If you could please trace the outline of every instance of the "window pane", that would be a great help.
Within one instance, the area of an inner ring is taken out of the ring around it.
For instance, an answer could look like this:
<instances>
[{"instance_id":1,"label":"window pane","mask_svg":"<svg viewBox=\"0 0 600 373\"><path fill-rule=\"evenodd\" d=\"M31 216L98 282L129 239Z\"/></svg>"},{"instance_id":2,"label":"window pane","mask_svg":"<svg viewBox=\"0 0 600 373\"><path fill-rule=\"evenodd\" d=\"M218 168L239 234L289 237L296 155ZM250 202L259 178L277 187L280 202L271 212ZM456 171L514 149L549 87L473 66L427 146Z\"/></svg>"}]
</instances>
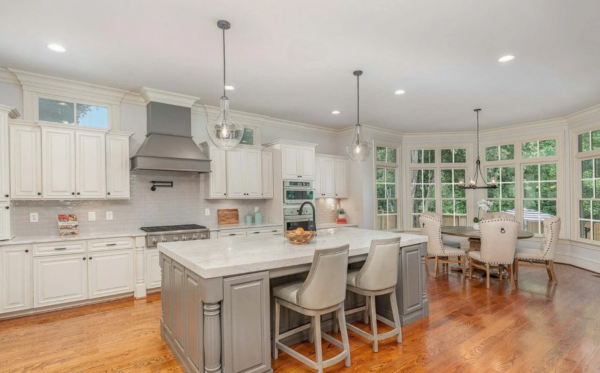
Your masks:
<instances>
[{"instance_id":1,"label":"window pane","mask_svg":"<svg viewBox=\"0 0 600 373\"><path fill-rule=\"evenodd\" d=\"M377 184L377 198L386 198L385 195L385 185L383 184Z\"/></svg>"},{"instance_id":2,"label":"window pane","mask_svg":"<svg viewBox=\"0 0 600 373\"><path fill-rule=\"evenodd\" d=\"M537 141L535 142L527 142L522 144L522 157L525 158L529 158L538 157L537 144L538 146Z\"/></svg>"},{"instance_id":3,"label":"window pane","mask_svg":"<svg viewBox=\"0 0 600 373\"><path fill-rule=\"evenodd\" d=\"M524 198L539 198L539 196L538 183L525 183L523 184L524 194Z\"/></svg>"},{"instance_id":4,"label":"window pane","mask_svg":"<svg viewBox=\"0 0 600 373\"><path fill-rule=\"evenodd\" d=\"M378 213L386 213L387 209L387 200L379 200L377 201L378 207Z\"/></svg>"},{"instance_id":5,"label":"window pane","mask_svg":"<svg viewBox=\"0 0 600 373\"><path fill-rule=\"evenodd\" d=\"M452 183L453 178L452 177L452 170L441 170L441 183Z\"/></svg>"},{"instance_id":6,"label":"window pane","mask_svg":"<svg viewBox=\"0 0 600 373\"><path fill-rule=\"evenodd\" d=\"M523 180L526 181L538 181L539 179L539 169L537 165L531 165L529 166L525 166L523 169Z\"/></svg>"},{"instance_id":7,"label":"window pane","mask_svg":"<svg viewBox=\"0 0 600 373\"><path fill-rule=\"evenodd\" d=\"M454 163L466 163L466 149L455 149L454 152Z\"/></svg>"},{"instance_id":8,"label":"window pane","mask_svg":"<svg viewBox=\"0 0 600 373\"><path fill-rule=\"evenodd\" d=\"M492 206L490 208L489 212L499 212L499 201L497 200L493 200L492 202Z\"/></svg>"},{"instance_id":9,"label":"window pane","mask_svg":"<svg viewBox=\"0 0 600 373\"><path fill-rule=\"evenodd\" d=\"M435 163L435 150L423 150L423 163Z\"/></svg>"},{"instance_id":10,"label":"window pane","mask_svg":"<svg viewBox=\"0 0 600 373\"><path fill-rule=\"evenodd\" d=\"M545 182L541 183L541 198L557 198L557 183L555 182Z\"/></svg>"},{"instance_id":11,"label":"window pane","mask_svg":"<svg viewBox=\"0 0 600 373\"><path fill-rule=\"evenodd\" d=\"M498 161L499 159L498 151L498 147L496 146L492 146L494 147L486 147L486 161Z\"/></svg>"},{"instance_id":12,"label":"window pane","mask_svg":"<svg viewBox=\"0 0 600 373\"><path fill-rule=\"evenodd\" d=\"M39 98L39 121L45 121L59 123L70 124L74 124L75 114L74 107L75 107L74 103L67 102L48 99L43 98Z\"/></svg>"},{"instance_id":13,"label":"window pane","mask_svg":"<svg viewBox=\"0 0 600 373\"><path fill-rule=\"evenodd\" d=\"M455 203L455 213L458 214L462 214L466 215L467 213L466 200L456 200Z\"/></svg>"},{"instance_id":14,"label":"window pane","mask_svg":"<svg viewBox=\"0 0 600 373\"><path fill-rule=\"evenodd\" d=\"M376 147L376 160L381 162L385 162L386 160L386 148L384 147Z\"/></svg>"},{"instance_id":15,"label":"window pane","mask_svg":"<svg viewBox=\"0 0 600 373\"><path fill-rule=\"evenodd\" d=\"M423 185L423 198L435 198L435 186L432 184L426 184L428 185Z\"/></svg>"},{"instance_id":16,"label":"window pane","mask_svg":"<svg viewBox=\"0 0 600 373\"><path fill-rule=\"evenodd\" d=\"M487 198L499 198L500 196L500 188L495 188L497 189L487 189Z\"/></svg>"},{"instance_id":17,"label":"window pane","mask_svg":"<svg viewBox=\"0 0 600 373\"><path fill-rule=\"evenodd\" d=\"M589 221L580 221L580 237L583 238L587 239L591 239L591 222Z\"/></svg>"},{"instance_id":18,"label":"window pane","mask_svg":"<svg viewBox=\"0 0 600 373\"><path fill-rule=\"evenodd\" d=\"M381 168L377 168L376 173L376 181L379 182L384 182L385 178L384 180L385 169Z\"/></svg>"},{"instance_id":19,"label":"window pane","mask_svg":"<svg viewBox=\"0 0 600 373\"><path fill-rule=\"evenodd\" d=\"M433 170L423 170L423 183L434 183L435 179L435 171Z\"/></svg>"},{"instance_id":20,"label":"window pane","mask_svg":"<svg viewBox=\"0 0 600 373\"><path fill-rule=\"evenodd\" d=\"M412 170L411 173L411 183L422 183L422 171L420 170Z\"/></svg>"},{"instance_id":21,"label":"window pane","mask_svg":"<svg viewBox=\"0 0 600 373\"><path fill-rule=\"evenodd\" d=\"M388 202L388 213L396 213L397 211L397 200L395 199L389 199Z\"/></svg>"},{"instance_id":22,"label":"window pane","mask_svg":"<svg viewBox=\"0 0 600 373\"><path fill-rule=\"evenodd\" d=\"M452 149L442 149L441 152L441 162L444 163L453 163L453 154Z\"/></svg>"},{"instance_id":23,"label":"window pane","mask_svg":"<svg viewBox=\"0 0 600 373\"><path fill-rule=\"evenodd\" d=\"M386 184L386 197L384 198L395 198L395 185Z\"/></svg>"},{"instance_id":24,"label":"window pane","mask_svg":"<svg viewBox=\"0 0 600 373\"><path fill-rule=\"evenodd\" d=\"M556 171L557 169L556 164L547 164L545 165L541 165L540 168L540 180L544 181L545 180L557 180L557 175Z\"/></svg>"},{"instance_id":25,"label":"window pane","mask_svg":"<svg viewBox=\"0 0 600 373\"><path fill-rule=\"evenodd\" d=\"M502 200L501 203L501 210L502 212L506 212L510 211L513 215L514 214L515 204L514 200Z\"/></svg>"},{"instance_id":26,"label":"window pane","mask_svg":"<svg viewBox=\"0 0 600 373\"><path fill-rule=\"evenodd\" d=\"M582 198L593 198L593 191L594 187L593 184L593 180L583 180L582 183Z\"/></svg>"},{"instance_id":27,"label":"window pane","mask_svg":"<svg viewBox=\"0 0 600 373\"><path fill-rule=\"evenodd\" d=\"M513 167L502 167L501 172L501 182L514 182L515 180L515 168Z\"/></svg>"},{"instance_id":28,"label":"window pane","mask_svg":"<svg viewBox=\"0 0 600 373\"><path fill-rule=\"evenodd\" d=\"M387 221L387 225L386 229L388 230L397 228L397 215L387 215L386 217Z\"/></svg>"},{"instance_id":29,"label":"window pane","mask_svg":"<svg viewBox=\"0 0 600 373\"><path fill-rule=\"evenodd\" d=\"M585 152L590 150L590 134L591 133L587 132L578 136L578 142L579 152Z\"/></svg>"},{"instance_id":30,"label":"window pane","mask_svg":"<svg viewBox=\"0 0 600 373\"><path fill-rule=\"evenodd\" d=\"M393 169L386 169L386 182L389 183L395 183L395 170Z\"/></svg>"},{"instance_id":31,"label":"window pane","mask_svg":"<svg viewBox=\"0 0 600 373\"><path fill-rule=\"evenodd\" d=\"M411 163L415 164L418 163L423 163L422 160L422 151L420 150L412 150L411 153Z\"/></svg>"},{"instance_id":32,"label":"window pane","mask_svg":"<svg viewBox=\"0 0 600 373\"><path fill-rule=\"evenodd\" d=\"M443 200L442 203L442 213L445 214L452 214L454 213L453 200Z\"/></svg>"},{"instance_id":33,"label":"window pane","mask_svg":"<svg viewBox=\"0 0 600 373\"><path fill-rule=\"evenodd\" d=\"M445 184L441 185L441 190L442 198L452 198L453 196L453 189L452 184Z\"/></svg>"},{"instance_id":34,"label":"window pane","mask_svg":"<svg viewBox=\"0 0 600 373\"><path fill-rule=\"evenodd\" d=\"M425 211L432 212L436 212L436 204L435 200L425 200L424 203L424 207Z\"/></svg>"},{"instance_id":35,"label":"window pane","mask_svg":"<svg viewBox=\"0 0 600 373\"><path fill-rule=\"evenodd\" d=\"M396 163L396 149L388 148L387 151L387 162L390 163Z\"/></svg>"},{"instance_id":36,"label":"window pane","mask_svg":"<svg viewBox=\"0 0 600 373\"><path fill-rule=\"evenodd\" d=\"M556 154L556 140L545 140L539 142L539 149L540 155L541 157L550 156L555 156Z\"/></svg>"},{"instance_id":37,"label":"window pane","mask_svg":"<svg viewBox=\"0 0 600 373\"><path fill-rule=\"evenodd\" d=\"M596 179L595 182L595 198L599 198L600 196L600 180Z\"/></svg>"},{"instance_id":38,"label":"window pane","mask_svg":"<svg viewBox=\"0 0 600 373\"><path fill-rule=\"evenodd\" d=\"M84 126L100 128L108 128L108 109L109 108L83 104L76 104L77 118L77 125Z\"/></svg>"},{"instance_id":39,"label":"window pane","mask_svg":"<svg viewBox=\"0 0 600 373\"><path fill-rule=\"evenodd\" d=\"M413 215L412 226L414 228L419 228L419 219L420 215Z\"/></svg>"},{"instance_id":40,"label":"window pane","mask_svg":"<svg viewBox=\"0 0 600 373\"><path fill-rule=\"evenodd\" d=\"M412 212L415 213L422 213L423 211L423 200L414 200L413 203Z\"/></svg>"},{"instance_id":41,"label":"window pane","mask_svg":"<svg viewBox=\"0 0 600 373\"><path fill-rule=\"evenodd\" d=\"M500 169L498 168L488 168L487 173L487 180L492 180L490 179L495 178L496 180L500 180Z\"/></svg>"},{"instance_id":42,"label":"window pane","mask_svg":"<svg viewBox=\"0 0 600 373\"><path fill-rule=\"evenodd\" d=\"M591 219L591 201L587 200L589 201L580 201L580 210L579 217L582 218L587 219Z\"/></svg>"},{"instance_id":43,"label":"window pane","mask_svg":"<svg viewBox=\"0 0 600 373\"><path fill-rule=\"evenodd\" d=\"M514 183L510 183L508 184L503 184L501 188L502 190L501 192L502 198L515 198L515 185Z\"/></svg>"},{"instance_id":44,"label":"window pane","mask_svg":"<svg viewBox=\"0 0 600 373\"><path fill-rule=\"evenodd\" d=\"M596 130L598 131L594 131L591 133L592 145L592 150L600 149L600 130Z\"/></svg>"},{"instance_id":45,"label":"window pane","mask_svg":"<svg viewBox=\"0 0 600 373\"><path fill-rule=\"evenodd\" d=\"M600 223L596 222L593 222L592 225L593 225L592 230L592 239L598 241L600 240Z\"/></svg>"},{"instance_id":46,"label":"window pane","mask_svg":"<svg viewBox=\"0 0 600 373\"><path fill-rule=\"evenodd\" d=\"M588 179L593 177L593 160L585 160L581 162L582 170L582 179Z\"/></svg>"},{"instance_id":47,"label":"window pane","mask_svg":"<svg viewBox=\"0 0 600 373\"><path fill-rule=\"evenodd\" d=\"M244 131L240 144L254 145L254 130L250 128L245 128ZM79 107L78 105L78 109L79 111Z\"/></svg>"},{"instance_id":48,"label":"window pane","mask_svg":"<svg viewBox=\"0 0 600 373\"><path fill-rule=\"evenodd\" d=\"M555 200L542 200L540 201L540 205L541 219L543 220L550 217L551 216L556 216L556 210L557 212L556 205L557 201ZM549 216L546 215L551 215Z\"/></svg>"},{"instance_id":49,"label":"window pane","mask_svg":"<svg viewBox=\"0 0 600 373\"><path fill-rule=\"evenodd\" d=\"M454 170L454 178L453 182L456 183L464 182L465 180L465 172L467 172L463 169L458 169Z\"/></svg>"},{"instance_id":50,"label":"window pane","mask_svg":"<svg viewBox=\"0 0 600 373\"><path fill-rule=\"evenodd\" d=\"M595 220L600 220L600 201L596 200L592 201L592 213L591 218ZM588 203L588 209L589 207L589 202L591 201L587 201ZM588 214L587 218L589 219L590 217Z\"/></svg>"},{"instance_id":51,"label":"window pane","mask_svg":"<svg viewBox=\"0 0 600 373\"><path fill-rule=\"evenodd\" d=\"M596 178L600 178L600 158L596 159L594 161L595 172L594 173Z\"/></svg>"},{"instance_id":52,"label":"window pane","mask_svg":"<svg viewBox=\"0 0 600 373\"><path fill-rule=\"evenodd\" d=\"M457 198L465 198L465 190L460 188L458 185L455 185L454 188L454 197Z\"/></svg>"},{"instance_id":53,"label":"window pane","mask_svg":"<svg viewBox=\"0 0 600 373\"><path fill-rule=\"evenodd\" d=\"M515 145L512 144L508 145L502 145L500 148L500 159L503 160L513 160L514 158L514 146Z\"/></svg>"}]
</instances>

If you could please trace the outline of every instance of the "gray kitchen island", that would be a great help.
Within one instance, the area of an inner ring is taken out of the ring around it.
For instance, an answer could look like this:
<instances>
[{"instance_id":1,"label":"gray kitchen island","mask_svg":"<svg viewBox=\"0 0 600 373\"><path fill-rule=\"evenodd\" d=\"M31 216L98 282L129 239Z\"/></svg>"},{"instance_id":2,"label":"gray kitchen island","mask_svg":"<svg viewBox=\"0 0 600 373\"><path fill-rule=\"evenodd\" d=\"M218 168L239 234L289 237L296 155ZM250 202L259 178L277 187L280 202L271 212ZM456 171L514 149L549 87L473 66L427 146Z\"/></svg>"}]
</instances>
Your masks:
<instances>
[{"instance_id":1,"label":"gray kitchen island","mask_svg":"<svg viewBox=\"0 0 600 373\"><path fill-rule=\"evenodd\" d=\"M271 287L307 276L315 250L350 244L349 259L350 266L360 267L366 259L371 240L401 236L401 244L397 296L402 326L429 315L429 305L426 295L424 262L427 236L350 228L319 229L317 237L308 245L293 245L282 235L233 237L208 240L164 243L158 245L162 270L162 304L161 335L185 372L236 372L271 372L271 333L273 320L271 316ZM280 331L284 332L309 321L303 316L290 311L281 315ZM349 293L345 303L346 309L364 305L364 297ZM382 316L391 318L389 301L377 299L377 310ZM332 321L323 318L323 330L331 329ZM291 343L307 337L306 332L296 335L297 340L287 340ZM356 313L348 322L363 316Z\"/></svg>"}]
</instances>

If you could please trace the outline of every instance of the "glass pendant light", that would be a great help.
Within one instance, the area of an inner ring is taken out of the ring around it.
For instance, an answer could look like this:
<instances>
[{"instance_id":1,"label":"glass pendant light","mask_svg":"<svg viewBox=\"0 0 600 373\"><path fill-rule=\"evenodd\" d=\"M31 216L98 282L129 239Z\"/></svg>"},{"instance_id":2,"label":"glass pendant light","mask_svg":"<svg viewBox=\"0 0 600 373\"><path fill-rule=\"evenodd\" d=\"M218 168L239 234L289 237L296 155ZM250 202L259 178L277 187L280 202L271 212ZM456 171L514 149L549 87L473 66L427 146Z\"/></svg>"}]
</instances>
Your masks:
<instances>
[{"instance_id":1,"label":"glass pendant light","mask_svg":"<svg viewBox=\"0 0 600 373\"><path fill-rule=\"evenodd\" d=\"M497 181L493 176L489 184L488 183L481 169L481 163L479 153L479 113L482 109L475 109L477 117L477 156L475 166L475 172L473 176L467 185L463 180L459 180L459 187L462 189L497 189ZM483 185L479 184L479 179L481 178Z\"/></svg>"},{"instance_id":2,"label":"glass pendant light","mask_svg":"<svg viewBox=\"0 0 600 373\"><path fill-rule=\"evenodd\" d=\"M369 157L372 149L372 145L365 141L361 133L360 114L360 95L359 78L363 73L361 70L353 71L353 75L357 77L357 117L356 132L354 137L350 143L346 147L346 151L349 156L353 161L362 162L366 161Z\"/></svg>"},{"instance_id":3,"label":"glass pendant light","mask_svg":"<svg viewBox=\"0 0 600 373\"><path fill-rule=\"evenodd\" d=\"M216 25L223 30L223 95L220 100L220 110L217 119L208 123L207 128L208 133L211 140L218 148L231 149L237 146L242 139L244 131L243 125L234 122L231 117L229 110L229 101L226 95L226 69L225 46L225 30L231 29L229 21L219 20Z\"/></svg>"}]
</instances>

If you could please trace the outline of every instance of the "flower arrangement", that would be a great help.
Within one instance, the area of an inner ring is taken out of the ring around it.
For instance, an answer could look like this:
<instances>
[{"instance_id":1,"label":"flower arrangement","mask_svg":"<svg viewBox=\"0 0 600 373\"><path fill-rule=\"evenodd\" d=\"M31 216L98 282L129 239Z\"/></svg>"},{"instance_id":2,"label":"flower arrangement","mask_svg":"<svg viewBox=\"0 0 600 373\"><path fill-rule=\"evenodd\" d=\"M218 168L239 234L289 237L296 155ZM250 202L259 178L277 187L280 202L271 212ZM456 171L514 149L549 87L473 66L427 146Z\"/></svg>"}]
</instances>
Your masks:
<instances>
[{"instance_id":1,"label":"flower arrangement","mask_svg":"<svg viewBox=\"0 0 600 373\"><path fill-rule=\"evenodd\" d=\"M477 204L478 208L478 216L473 219L475 229L478 229L478 223L481 221L479 217L481 209L485 212L489 211L494 202L483 199L479 201L478 202Z\"/></svg>"}]
</instances>

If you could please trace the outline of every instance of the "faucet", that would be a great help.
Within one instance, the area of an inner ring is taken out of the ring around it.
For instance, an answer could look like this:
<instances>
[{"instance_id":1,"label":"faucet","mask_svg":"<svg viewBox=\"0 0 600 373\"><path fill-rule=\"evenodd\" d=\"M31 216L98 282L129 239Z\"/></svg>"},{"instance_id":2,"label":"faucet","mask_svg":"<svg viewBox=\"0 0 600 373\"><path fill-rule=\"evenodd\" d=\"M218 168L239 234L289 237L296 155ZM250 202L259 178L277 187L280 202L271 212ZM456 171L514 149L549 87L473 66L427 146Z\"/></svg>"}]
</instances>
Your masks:
<instances>
[{"instance_id":1,"label":"faucet","mask_svg":"<svg viewBox=\"0 0 600 373\"><path fill-rule=\"evenodd\" d=\"M310 202L306 201L307 202L302 203L298 211L298 215L302 215L302 210L304 206L304 205L309 204L312 208L313 216L312 225L310 219L308 226L309 230L314 231L315 231L315 236L317 235L316 232L317 231L316 224L316 210L314 204Z\"/></svg>"}]
</instances>

